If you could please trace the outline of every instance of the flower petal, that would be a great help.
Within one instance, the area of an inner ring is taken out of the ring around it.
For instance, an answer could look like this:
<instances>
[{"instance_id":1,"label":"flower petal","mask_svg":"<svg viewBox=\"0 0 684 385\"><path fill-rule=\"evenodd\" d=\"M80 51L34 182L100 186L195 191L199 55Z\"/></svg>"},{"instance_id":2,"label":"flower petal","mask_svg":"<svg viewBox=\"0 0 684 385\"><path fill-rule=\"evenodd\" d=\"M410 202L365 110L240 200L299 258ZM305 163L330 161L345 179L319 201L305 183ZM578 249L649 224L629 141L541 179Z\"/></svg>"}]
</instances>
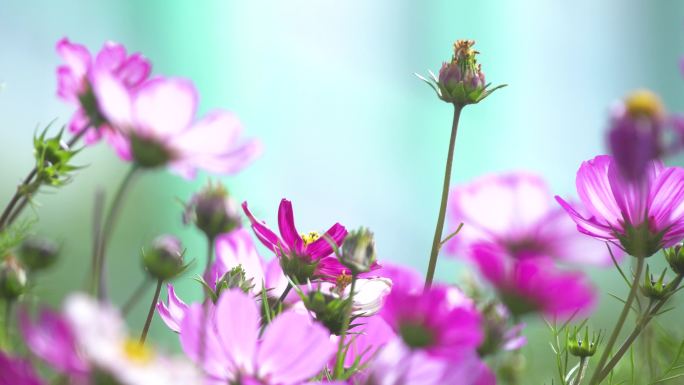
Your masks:
<instances>
[{"instance_id":1,"label":"flower petal","mask_svg":"<svg viewBox=\"0 0 684 385\"><path fill-rule=\"evenodd\" d=\"M259 323L260 315L258 306L252 298L239 289L232 289L221 294L216 309L216 323L221 343L228 357L234 365L249 374L254 372L254 361L257 342L259 335Z\"/></svg>"},{"instance_id":2,"label":"flower petal","mask_svg":"<svg viewBox=\"0 0 684 385\"><path fill-rule=\"evenodd\" d=\"M348 232L344 226L338 223L336 223L331 227L318 239L306 247L307 253L315 260L328 256L334 252L328 239L332 239L337 246L341 246Z\"/></svg>"},{"instance_id":3,"label":"flower petal","mask_svg":"<svg viewBox=\"0 0 684 385\"><path fill-rule=\"evenodd\" d=\"M158 313L165 324L173 331L177 333L180 333L182 321L189 308L175 293L173 285L169 284L167 285L168 295L168 304L164 304L163 301L159 301L156 306Z\"/></svg>"},{"instance_id":4,"label":"flower petal","mask_svg":"<svg viewBox=\"0 0 684 385\"><path fill-rule=\"evenodd\" d=\"M247 202L246 201L242 203L242 207L249 220L257 238L261 241L264 246L277 253L278 246L286 247L277 235L271 230L266 226L265 222L261 221L254 217L254 216L248 208Z\"/></svg>"},{"instance_id":5,"label":"flower petal","mask_svg":"<svg viewBox=\"0 0 684 385\"><path fill-rule=\"evenodd\" d=\"M287 246L299 254L302 254L303 242L301 237L295 225L291 200L282 199L278 211L278 224L280 233Z\"/></svg>"},{"instance_id":6,"label":"flower petal","mask_svg":"<svg viewBox=\"0 0 684 385\"><path fill-rule=\"evenodd\" d=\"M80 79L86 76L91 64L91 55L87 48L83 45L71 43L68 38L65 37L58 42L56 48L58 53L64 61L66 65L70 70L75 79Z\"/></svg>"},{"instance_id":7,"label":"flower petal","mask_svg":"<svg viewBox=\"0 0 684 385\"><path fill-rule=\"evenodd\" d=\"M622 228L621 223L623 219L622 213L615 197L609 181L608 172L612 159L610 156L602 155L582 163L577 173L576 182L576 186L578 194L584 205L596 219L600 223L604 223L617 229Z\"/></svg>"},{"instance_id":8,"label":"flower petal","mask_svg":"<svg viewBox=\"0 0 684 385\"><path fill-rule=\"evenodd\" d=\"M198 94L193 84L188 80L177 78L157 78L143 84L136 94L133 107L136 126L139 134L164 139L169 139L185 131L190 127L195 115L198 99Z\"/></svg>"}]
</instances>

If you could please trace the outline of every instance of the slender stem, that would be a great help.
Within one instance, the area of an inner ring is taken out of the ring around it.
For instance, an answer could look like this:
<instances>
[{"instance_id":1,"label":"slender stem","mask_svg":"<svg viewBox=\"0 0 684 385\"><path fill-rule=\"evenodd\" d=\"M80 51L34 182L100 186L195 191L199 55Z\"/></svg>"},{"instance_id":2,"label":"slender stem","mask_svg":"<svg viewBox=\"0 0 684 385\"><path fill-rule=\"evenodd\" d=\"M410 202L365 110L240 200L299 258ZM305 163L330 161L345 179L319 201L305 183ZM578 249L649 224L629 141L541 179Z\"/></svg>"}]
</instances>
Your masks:
<instances>
[{"instance_id":1,"label":"slender stem","mask_svg":"<svg viewBox=\"0 0 684 385\"><path fill-rule=\"evenodd\" d=\"M346 312L345 312L339 339L336 361L333 376L334 379L339 379L344 370L345 352L345 341L350 322L356 283L357 277L353 274L350 290Z\"/></svg>"},{"instance_id":2,"label":"slender stem","mask_svg":"<svg viewBox=\"0 0 684 385\"><path fill-rule=\"evenodd\" d=\"M149 309L147 317L140 339L140 344L144 344L152 321L161 290L163 279L158 279L156 289Z\"/></svg>"},{"instance_id":3,"label":"slender stem","mask_svg":"<svg viewBox=\"0 0 684 385\"><path fill-rule=\"evenodd\" d=\"M580 363L577 375L576 376L572 383L572 385L580 385L586 373L586 370L588 366L589 361L587 357L581 357L580 359Z\"/></svg>"},{"instance_id":4,"label":"slender stem","mask_svg":"<svg viewBox=\"0 0 684 385\"><path fill-rule=\"evenodd\" d=\"M635 326L633 330L620 347L616 353L608 362L602 370L599 376L599 381L605 378L612 370L626 353L637 338L655 316L657 316L660 310L673 294L671 294L657 302L641 319ZM678 276L673 283L673 290L677 289L682 280L683 276Z\"/></svg>"},{"instance_id":5,"label":"slender stem","mask_svg":"<svg viewBox=\"0 0 684 385\"><path fill-rule=\"evenodd\" d=\"M207 321L208 323L210 303L211 300L207 292L205 291L203 306L202 319L200 333L200 357L201 367L204 367L206 355ZM206 279L212 265L215 243L214 237L207 237L207 257L203 277Z\"/></svg>"},{"instance_id":6,"label":"slender stem","mask_svg":"<svg viewBox=\"0 0 684 385\"><path fill-rule=\"evenodd\" d=\"M105 202L105 194L102 189L98 189L95 194L92 218L92 234L93 238L92 243L91 271L90 280L90 291L94 296L97 292L97 276L99 269L99 262L97 255L100 242L100 238L102 227L102 220Z\"/></svg>"},{"instance_id":7,"label":"slender stem","mask_svg":"<svg viewBox=\"0 0 684 385\"><path fill-rule=\"evenodd\" d=\"M644 264L644 258L637 258L637 266L634 278L631 285L630 291L615 327L607 343L594 372L589 381L589 385L598 385L601 379L600 376L603 370L603 366L610 355L628 315L631 310L632 304L636 296Z\"/></svg>"},{"instance_id":8,"label":"slender stem","mask_svg":"<svg viewBox=\"0 0 684 385\"><path fill-rule=\"evenodd\" d=\"M141 282L134 292L131 294L124 304L121 309L121 315L126 316L138 302L139 300L147 289L150 282L151 282L146 276Z\"/></svg>"},{"instance_id":9,"label":"slender stem","mask_svg":"<svg viewBox=\"0 0 684 385\"><path fill-rule=\"evenodd\" d=\"M9 348L10 342L10 336L11 318L13 303L14 301L10 299L5 299L4 320L4 332L5 342Z\"/></svg>"},{"instance_id":10,"label":"slender stem","mask_svg":"<svg viewBox=\"0 0 684 385\"><path fill-rule=\"evenodd\" d=\"M20 185L8 204L5 208L0 216L0 230L2 230L13 223L26 206L30 198L22 190L22 188L32 183L37 174L37 169L35 166L28 174L21 185ZM87 125L83 130L71 138L67 144L68 147L73 147L83 136L88 128ZM18 202L19 204L18 208L14 209Z\"/></svg>"},{"instance_id":11,"label":"slender stem","mask_svg":"<svg viewBox=\"0 0 684 385\"><path fill-rule=\"evenodd\" d=\"M274 313L278 308L281 303L285 300L287 296L290 292L293 287L291 283L289 281L287 285L283 292L274 304L271 309L271 313Z\"/></svg>"},{"instance_id":12,"label":"slender stem","mask_svg":"<svg viewBox=\"0 0 684 385\"><path fill-rule=\"evenodd\" d=\"M444 178L442 193L440 208L435 231L425 283L426 290L431 286L434 276L444 226L446 210L450 181L452 171L453 157L460 115L463 107L458 105L454 105L454 111L450 141L448 154Z\"/></svg>"},{"instance_id":13,"label":"slender stem","mask_svg":"<svg viewBox=\"0 0 684 385\"><path fill-rule=\"evenodd\" d=\"M97 263L97 272L96 277L97 287L97 297L101 300L106 299L106 288L104 278L107 244L113 232L126 193L131 184L133 177L138 169L135 163L129 170L120 184L118 189L115 194L111 205L104 220L103 226L99 236L99 242L94 259Z\"/></svg>"}]
</instances>

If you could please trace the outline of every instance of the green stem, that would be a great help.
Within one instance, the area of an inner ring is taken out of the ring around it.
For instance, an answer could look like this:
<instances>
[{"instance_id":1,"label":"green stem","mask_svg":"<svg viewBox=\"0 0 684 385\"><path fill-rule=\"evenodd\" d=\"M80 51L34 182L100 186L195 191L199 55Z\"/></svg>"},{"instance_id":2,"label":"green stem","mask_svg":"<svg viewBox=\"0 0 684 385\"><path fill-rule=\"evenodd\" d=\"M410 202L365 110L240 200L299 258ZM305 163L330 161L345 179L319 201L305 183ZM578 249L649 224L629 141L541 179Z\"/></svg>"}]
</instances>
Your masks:
<instances>
[{"instance_id":1,"label":"green stem","mask_svg":"<svg viewBox=\"0 0 684 385\"><path fill-rule=\"evenodd\" d=\"M652 319L657 315L660 310L674 293L674 292L679 286L682 281L683 276L678 276L673 283L673 293L658 301L641 319L635 326L633 330L620 347L616 353L604 367L599 375L599 381L603 380L613 369L626 353L637 338L643 331Z\"/></svg>"},{"instance_id":2,"label":"green stem","mask_svg":"<svg viewBox=\"0 0 684 385\"><path fill-rule=\"evenodd\" d=\"M137 303L147 289L148 285L151 282L146 276L136 289L129 297L121 308L121 313L124 318Z\"/></svg>"},{"instance_id":3,"label":"green stem","mask_svg":"<svg viewBox=\"0 0 684 385\"><path fill-rule=\"evenodd\" d=\"M160 294L163 281L161 278L157 282L155 293L149 309L147 317L140 339L140 344L144 344L151 324L158 299Z\"/></svg>"},{"instance_id":4,"label":"green stem","mask_svg":"<svg viewBox=\"0 0 684 385\"><path fill-rule=\"evenodd\" d=\"M203 306L202 319L200 333L200 360L203 368L206 356L207 320L208 322L209 310L210 307L209 302L211 300L207 292L205 291ZM215 243L215 239L209 236L207 239L208 244L207 247L207 258L203 276L205 280L211 268L213 262L213 258Z\"/></svg>"},{"instance_id":5,"label":"green stem","mask_svg":"<svg viewBox=\"0 0 684 385\"><path fill-rule=\"evenodd\" d=\"M595 385L599 384L603 370L603 367L611 353L621 330L631 309L632 304L636 295L644 265L644 258L637 258L637 266L634 278L631 285L630 291L615 327L607 343L594 372L589 381L589 385Z\"/></svg>"},{"instance_id":6,"label":"green stem","mask_svg":"<svg viewBox=\"0 0 684 385\"><path fill-rule=\"evenodd\" d=\"M578 372L572 384L573 385L580 385L586 373L586 370L588 366L589 361L587 357L581 357Z\"/></svg>"},{"instance_id":7,"label":"green stem","mask_svg":"<svg viewBox=\"0 0 684 385\"><path fill-rule=\"evenodd\" d=\"M454 105L454 111L450 141L444 178L440 208L433 240L428 269L426 276L425 285L426 290L431 286L434 276L438 257L445 219L446 209L448 197L455 145L457 134L460 115L463 107L458 105Z\"/></svg>"},{"instance_id":8,"label":"green stem","mask_svg":"<svg viewBox=\"0 0 684 385\"><path fill-rule=\"evenodd\" d=\"M120 184L115 194L111 205L104 220L104 224L100 233L99 239L99 243L93 258L97 267L96 282L95 288L97 292L97 297L102 301L106 296L106 290L104 279L107 245L113 231L125 197L126 193L130 186L138 167L134 164L129 170Z\"/></svg>"},{"instance_id":9,"label":"green stem","mask_svg":"<svg viewBox=\"0 0 684 385\"><path fill-rule=\"evenodd\" d=\"M345 341L350 322L353 305L353 298L355 293L355 289L357 277L353 274L350 290L346 312L345 312L339 339L338 348L333 376L334 379L340 379L344 371L345 351Z\"/></svg>"},{"instance_id":10,"label":"green stem","mask_svg":"<svg viewBox=\"0 0 684 385\"><path fill-rule=\"evenodd\" d=\"M287 285L283 292L274 304L271 309L271 313L275 315L275 312L278 308L281 303L283 303L283 302L292 289L293 287L292 285L289 281Z\"/></svg>"}]
</instances>

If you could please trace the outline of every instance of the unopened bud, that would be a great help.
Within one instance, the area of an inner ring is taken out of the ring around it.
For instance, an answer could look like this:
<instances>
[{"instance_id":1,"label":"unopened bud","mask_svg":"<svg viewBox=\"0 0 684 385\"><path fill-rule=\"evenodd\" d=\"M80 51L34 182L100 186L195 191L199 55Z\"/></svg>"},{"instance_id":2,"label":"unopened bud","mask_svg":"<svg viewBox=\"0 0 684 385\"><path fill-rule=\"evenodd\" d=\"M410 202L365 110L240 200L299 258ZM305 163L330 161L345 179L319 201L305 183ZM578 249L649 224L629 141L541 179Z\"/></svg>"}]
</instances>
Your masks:
<instances>
[{"instance_id":1,"label":"unopened bud","mask_svg":"<svg viewBox=\"0 0 684 385\"><path fill-rule=\"evenodd\" d=\"M254 287L253 278L247 279L245 272L241 265L239 265L226 272L216 284L216 293L218 297L222 291L228 289L238 288L244 292L249 293Z\"/></svg>"},{"instance_id":2,"label":"unopened bud","mask_svg":"<svg viewBox=\"0 0 684 385\"><path fill-rule=\"evenodd\" d=\"M8 301L12 301L16 299L26 291L27 285L27 276L25 271L16 259L12 256L7 256L4 261L0 265L0 297Z\"/></svg>"},{"instance_id":3,"label":"unopened bud","mask_svg":"<svg viewBox=\"0 0 684 385\"><path fill-rule=\"evenodd\" d=\"M356 274L368 272L374 264L376 259L373 233L369 230L365 228L360 228L349 233L346 237L342 246L340 258L340 262L351 270L352 274Z\"/></svg>"},{"instance_id":4,"label":"unopened bud","mask_svg":"<svg viewBox=\"0 0 684 385\"><path fill-rule=\"evenodd\" d=\"M646 271L644 278L644 283L640 287L643 295L650 299L656 300L660 300L664 298L671 293L674 289L672 285L664 283L665 275L667 270L665 268L657 280L650 272L649 266L647 264Z\"/></svg>"},{"instance_id":5,"label":"unopened bud","mask_svg":"<svg viewBox=\"0 0 684 385\"><path fill-rule=\"evenodd\" d=\"M601 333L597 334L593 333L590 339L588 328L586 326L583 337L581 334L581 330L575 327L572 332L568 334L567 340L566 344L569 352L574 356L579 357L589 357L595 354L601 339Z\"/></svg>"},{"instance_id":6,"label":"unopened bud","mask_svg":"<svg viewBox=\"0 0 684 385\"><path fill-rule=\"evenodd\" d=\"M42 238L27 238L22 244L19 250L19 255L24 265L28 269L32 271L38 271L49 267L56 262L60 249L59 245L50 239Z\"/></svg>"},{"instance_id":7,"label":"unopened bud","mask_svg":"<svg viewBox=\"0 0 684 385\"><path fill-rule=\"evenodd\" d=\"M679 275L684 275L684 246L681 242L673 247L664 250L665 257L672 270Z\"/></svg>"},{"instance_id":8,"label":"unopened bud","mask_svg":"<svg viewBox=\"0 0 684 385\"><path fill-rule=\"evenodd\" d=\"M170 279L180 274L188 266L183 264L184 260L184 250L180 241L176 237L168 235L163 235L156 238L149 249L143 251L142 256L144 265L149 274L154 278L162 281Z\"/></svg>"},{"instance_id":9,"label":"unopened bud","mask_svg":"<svg viewBox=\"0 0 684 385\"><path fill-rule=\"evenodd\" d=\"M239 206L232 200L227 190L220 184L215 186L210 184L200 192L194 195L191 200L186 206L183 218L184 224L194 223L196 227L205 233L209 239L213 239L220 234L227 233L233 230L239 226L240 222Z\"/></svg>"}]
</instances>

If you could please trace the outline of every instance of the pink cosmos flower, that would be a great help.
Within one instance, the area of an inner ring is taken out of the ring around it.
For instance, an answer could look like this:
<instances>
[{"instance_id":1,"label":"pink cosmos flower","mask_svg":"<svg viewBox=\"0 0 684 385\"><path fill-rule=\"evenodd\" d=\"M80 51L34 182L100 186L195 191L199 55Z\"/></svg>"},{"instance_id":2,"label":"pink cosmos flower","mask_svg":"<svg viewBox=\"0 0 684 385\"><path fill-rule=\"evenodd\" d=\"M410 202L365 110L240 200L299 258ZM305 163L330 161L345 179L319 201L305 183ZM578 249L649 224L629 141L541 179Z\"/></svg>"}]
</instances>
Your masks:
<instances>
[{"instance_id":1,"label":"pink cosmos flower","mask_svg":"<svg viewBox=\"0 0 684 385\"><path fill-rule=\"evenodd\" d=\"M684 238L684 169L677 167L664 167L660 161L650 161L646 168L644 179L639 183L631 183L622 176L613 157L603 155L582 163L577 173L576 183L579 196L584 208L589 212L589 216L581 215L577 209L559 197L555 198L575 222L579 231L592 237L618 245L629 254L636 257L647 257L664 247L673 246Z\"/></svg>"},{"instance_id":2,"label":"pink cosmos flower","mask_svg":"<svg viewBox=\"0 0 684 385\"><path fill-rule=\"evenodd\" d=\"M320 373L336 350L334 343L330 341L329 334L321 325L312 321L308 315L289 311L282 313L271 322L260 338L260 312L258 304L248 295L236 288L222 293L215 308L209 314L204 358L202 357L201 334L204 318L202 304L193 304L182 323L180 337L183 349L188 356L203 368L208 377L209 383L223 384L240 380L251 384L270 385L289 385L300 384Z\"/></svg>"},{"instance_id":3,"label":"pink cosmos flower","mask_svg":"<svg viewBox=\"0 0 684 385\"><path fill-rule=\"evenodd\" d=\"M43 381L37 376L33 368L29 362L19 358L10 357L0 350L0 385L42 385Z\"/></svg>"},{"instance_id":4,"label":"pink cosmos flower","mask_svg":"<svg viewBox=\"0 0 684 385\"><path fill-rule=\"evenodd\" d=\"M245 272L246 278L252 280L253 284L252 293L256 295L260 293L263 285L272 293L282 293L287 285L287 281L276 258L266 263L258 253L247 230L241 228L219 236L215 241L216 259L210 268L208 275L205 279L209 286L214 288L221 277L235 267L241 266ZM157 303L157 310L164 323L173 331L179 333L181 323L189 307L186 303L176 295L173 285L168 284L168 300L166 304L161 301Z\"/></svg>"},{"instance_id":5,"label":"pink cosmos flower","mask_svg":"<svg viewBox=\"0 0 684 385\"><path fill-rule=\"evenodd\" d=\"M292 276L301 283L305 283L307 279L317 278L330 281L334 281L336 277L344 273L350 274L349 269L341 264L333 253L332 247L328 240L332 240L339 248L347 234L346 228L337 222L321 236L316 232L311 232L307 234L300 234L295 226L292 205L290 201L282 198L278 212L278 224L280 236L267 227L265 222L256 219L249 209L245 201L242 206L251 223L252 229L259 240L279 258L286 274Z\"/></svg>"},{"instance_id":6,"label":"pink cosmos flower","mask_svg":"<svg viewBox=\"0 0 684 385\"><path fill-rule=\"evenodd\" d=\"M58 85L57 94L62 100L76 105L77 109L69 124L70 131L76 134L88 128L85 138L88 143L96 142L104 134L116 136L100 109L100 102L93 93L97 80L93 75L97 72L104 72L117 79L126 90L134 91L148 78L152 65L139 53L128 55L124 46L113 42L106 42L100 51L96 55L94 60L86 47L79 44L72 43L65 37L57 43L56 50L65 63L57 68Z\"/></svg>"},{"instance_id":7,"label":"pink cosmos flower","mask_svg":"<svg viewBox=\"0 0 684 385\"><path fill-rule=\"evenodd\" d=\"M512 257L518 259L541 257L551 257L560 261L581 263L609 265L611 260L605 246L601 243L577 233L575 225L554 202L545 182L539 177L528 173L517 172L507 174L482 177L466 185L452 188L448 204L448 213L453 232L459 223L464 223L460 232L445 245L448 253L467 255L473 244L484 241L496 243Z\"/></svg>"},{"instance_id":8,"label":"pink cosmos flower","mask_svg":"<svg viewBox=\"0 0 684 385\"><path fill-rule=\"evenodd\" d=\"M260 154L262 145L256 140L240 140L242 126L232 113L220 110L211 112L201 120L194 121L198 102L198 94L193 84L187 80L176 78L157 78L146 82L135 91L130 90L122 80L105 71L99 71L94 74L95 82L93 87L103 114L114 127L122 133L121 140L113 144L119 155L126 160L132 160L141 167L152 168L169 164L171 170L186 178L193 178L199 169L218 174L232 174L241 170Z\"/></svg>"},{"instance_id":9,"label":"pink cosmos flower","mask_svg":"<svg viewBox=\"0 0 684 385\"><path fill-rule=\"evenodd\" d=\"M584 314L591 310L594 303L594 292L583 274L571 272L560 272L549 258L524 259L520 260L509 258L499 245L491 243L479 243L472 246L471 254L481 273L497 290L502 300L513 314L520 315L534 311L539 311L549 316L565 317L577 312Z\"/></svg>"}]
</instances>

